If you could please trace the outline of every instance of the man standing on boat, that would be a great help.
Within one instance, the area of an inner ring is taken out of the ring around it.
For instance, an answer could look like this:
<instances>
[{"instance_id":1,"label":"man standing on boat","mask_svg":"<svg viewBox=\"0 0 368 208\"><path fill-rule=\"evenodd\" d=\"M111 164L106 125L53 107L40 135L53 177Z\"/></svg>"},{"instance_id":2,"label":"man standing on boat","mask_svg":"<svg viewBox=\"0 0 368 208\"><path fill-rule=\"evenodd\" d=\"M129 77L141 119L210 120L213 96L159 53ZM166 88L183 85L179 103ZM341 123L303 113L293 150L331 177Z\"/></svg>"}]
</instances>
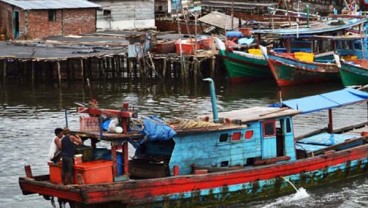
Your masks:
<instances>
[{"instance_id":1,"label":"man standing on boat","mask_svg":"<svg viewBox=\"0 0 368 208\"><path fill-rule=\"evenodd\" d=\"M82 140L79 136L75 135L71 135L71 131L67 128L62 129L65 136L64 136L61 142L62 163L62 180L64 185L71 184L73 181L73 169L75 150L75 145L78 145L82 144Z\"/></svg>"},{"instance_id":2,"label":"man standing on boat","mask_svg":"<svg viewBox=\"0 0 368 208\"><path fill-rule=\"evenodd\" d=\"M49 151L49 161L50 159L53 163L57 163L60 159L61 153L60 155L61 145L61 141L64 134L63 133L63 129L61 128L56 128L54 131L55 135L52 140Z\"/></svg>"}]
</instances>

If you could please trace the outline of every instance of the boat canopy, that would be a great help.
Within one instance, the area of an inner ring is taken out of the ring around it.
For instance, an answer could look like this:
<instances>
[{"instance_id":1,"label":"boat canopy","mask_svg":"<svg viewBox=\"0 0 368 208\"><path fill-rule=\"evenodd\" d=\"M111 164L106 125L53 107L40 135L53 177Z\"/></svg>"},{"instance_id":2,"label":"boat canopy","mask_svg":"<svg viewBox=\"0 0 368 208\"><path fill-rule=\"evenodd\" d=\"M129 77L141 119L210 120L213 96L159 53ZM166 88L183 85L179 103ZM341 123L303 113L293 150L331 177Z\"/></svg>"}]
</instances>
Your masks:
<instances>
[{"instance_id":1,"label":"boat canopy","mask_svg":"<svg viewBox=\"0 0 368 208\"><path fill-rule=\"evenodd\" d=\"M351 88L347 88L335 91L321 94L317 95L309 96L302 98L283 101L280 106L280 103L275 103L270 106L287 107L300 111L304 114L305 113L309 113L317 111L339 107L351 104L368 100L368 93L358 90Z\"/></svg>"},{"instance_id":2,"label":"boat canopy","mask_svg":"<svg viewBox=\"0 0 368 208\"><path fill-rule=\"evenodd\" d=\"M339 24L332 24L338 20L330 20L322 22L315 22L309 27L305 28L301 27L296 28L292 28L270 29L266 29L252 30L253 35L254 34L265 34L286 35L296 35L294 34L302 35L306 35L308 34L313 35L323 33L336 31L340 30L349 29L355 26L361 25L367 21L367 19L363 18L364 19L359 19L353 18L355 19L340 19L340 20Z\"/></svg>"}]
</instances>

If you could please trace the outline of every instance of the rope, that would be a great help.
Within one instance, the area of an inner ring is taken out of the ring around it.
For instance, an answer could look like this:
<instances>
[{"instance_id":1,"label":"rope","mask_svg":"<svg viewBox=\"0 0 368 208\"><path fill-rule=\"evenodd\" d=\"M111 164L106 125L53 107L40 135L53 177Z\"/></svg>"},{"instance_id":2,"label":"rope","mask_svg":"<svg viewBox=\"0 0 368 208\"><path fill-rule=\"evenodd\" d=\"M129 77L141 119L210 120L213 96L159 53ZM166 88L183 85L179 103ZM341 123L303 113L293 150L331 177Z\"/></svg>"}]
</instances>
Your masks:
<instances>
[{"instance_id":1,"label":"rope","mask_svg":"<svg viewBox=\"0 0 368 208\"><path fill-rule=\"evenodd\" d=\"M130 130L133 131L137 132L141 132L144 128L143 120L142 119L132 118L130 124Z\"/></svg>"},{"instance_id":2,"label":"rope","mask_svg":"<svg viewBox=\"0 0 368 208\"><path fill-rule=\"evenodd\" d=\"M221 124L210 122L198 120L186 119L182 119L176 118L172 120L167 123L175 127L175 129L184 129L197 128L201 128L212 127L221 126Z\"/></svg>"}]
</instances>

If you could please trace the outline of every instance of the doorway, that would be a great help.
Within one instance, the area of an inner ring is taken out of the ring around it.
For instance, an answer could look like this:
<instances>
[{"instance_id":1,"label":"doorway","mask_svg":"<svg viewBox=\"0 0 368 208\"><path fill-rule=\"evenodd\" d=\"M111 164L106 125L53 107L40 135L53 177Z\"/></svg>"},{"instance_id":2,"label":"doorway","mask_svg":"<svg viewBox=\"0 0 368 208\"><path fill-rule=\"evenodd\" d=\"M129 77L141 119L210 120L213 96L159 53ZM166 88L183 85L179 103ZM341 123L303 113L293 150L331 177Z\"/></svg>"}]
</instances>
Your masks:
<instances>
[{"instance_id":1,"label":"doorway","mask_svg":"<svg viewBox=\"0 0 368 208\"><path fill-rule=\"evenodd\" d=\"M12 38L17 39L19 36L19 11L14 11L13 14L13 35L14 37Z\"/></svg>"}]
</instances>

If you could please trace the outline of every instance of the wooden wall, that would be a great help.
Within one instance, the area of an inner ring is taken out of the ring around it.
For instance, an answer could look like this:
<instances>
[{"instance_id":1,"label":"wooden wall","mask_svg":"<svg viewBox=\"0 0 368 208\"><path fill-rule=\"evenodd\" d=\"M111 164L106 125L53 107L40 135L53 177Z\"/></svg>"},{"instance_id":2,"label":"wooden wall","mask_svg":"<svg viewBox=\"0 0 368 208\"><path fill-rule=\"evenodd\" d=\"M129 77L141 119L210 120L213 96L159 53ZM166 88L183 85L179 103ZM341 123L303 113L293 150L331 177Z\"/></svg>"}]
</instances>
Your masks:
<instances>
[{"instance_id":1,"label":"wooden wall","mask_svg":"<svg viewBox=\"0 0 368 208\"><path fill-rule=\"evenodd\" d=\"M139 0L135 1L129 0L111 1L97 0L93 0L93 2L100 5L104 9L101 11L97 11L97 30L119 30L134 29L153 28L155 27L154 12L154 0Z\"/></svg>"}]
</instances>

